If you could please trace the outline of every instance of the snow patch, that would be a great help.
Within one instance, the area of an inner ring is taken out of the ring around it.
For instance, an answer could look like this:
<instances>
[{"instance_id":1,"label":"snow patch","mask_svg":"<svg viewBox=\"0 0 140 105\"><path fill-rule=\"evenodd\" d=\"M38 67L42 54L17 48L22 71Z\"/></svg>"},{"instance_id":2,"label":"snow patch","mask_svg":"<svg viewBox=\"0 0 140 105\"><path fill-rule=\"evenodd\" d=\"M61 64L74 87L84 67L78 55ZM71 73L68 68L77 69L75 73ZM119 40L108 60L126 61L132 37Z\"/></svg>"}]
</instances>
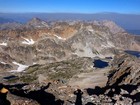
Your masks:
<instances>
[{"instance_id":1,"label":"snow patch","mask_svg":"<svg viewBox=\"0 0 140 105\"><path fill-rule=\"evenodd\" d=\"M26 41L23 41L22 44L24 44L31 45L35 43L33 40L33 39L22 38Z\"/></svg>"},{"instance_id":2,"label":"snow patch","mask_svg":"<svg viewBox=\"0 0 140 105\"><path fill-rule=\"evenodd\" d=\"M94 30L92 29L88 29L89 31L94 32Z\"/></svg>"},{"instance_id":3,"label":"snow patch","mask_svg":"<svg viewBox=\"0 0 140 105\"><path fill-rule=\"evenodd\" d=\"M33 65L38 64L35 62L33 62Z\"/></svg>"},{"instance_id":4,"label":"snow patch","mask_svg":"<svg viewBox=\"0 0 140 105\"><path fill-rule=\"evenodd\" d=\"M44 26L48 27L47 23L43 21L41 22Z\"/></svg>"},{"instance_id":5,"label":"snow patch","mask_svg":"<svg viewBox=\"0 0 140 105\"><path fill-rule=\"evenodd\" d=\"M113 43L109 41L108 40L108 45L112 47L115 47Z\"/></svg>"},{"instance_id":6,"label":"snow patch","mask_svg":"<svg viewBox=\"0 0 140 105\"><path fill-rule=\"evenodd\" d=\"M0 45L5 46L7 46L7 43L3 42L4 43L0 43Z\"/></svg>"},{"instance_id":7,"label":"snow patch","mask_svg":"<svg viewBox=\"0 0 140 105\"><path fill-rule=\"evenodd\" d=\"M8 64L4 62L0 62L0 63L6 65L4 64Z\"/></svg>"},{"instance_id":8,"label":"snow patch","mask_svg":"<svg viewBox=\"0 0 140 105\"><path fill-rule=\"evenodd\" d=\"M39 28L42 26L35 26Z\"/></svg>"},{"instance_id":9,"label":"snow patch","mask_svg":"<svg viewBox=\"0 0 140 105\"><path fill-rule=\"evenodd\" d=\"M91 27L93 26L87 26L87 28L86 26L87 30L93 33L95 32L93 28Z\"/></svg>"},{"instance_id":10,"label":"snow patch","mask_svg":"<svg viewBox=\"0 0 140 105\"><path fill-rule=\"evenodd\" d=\"M28 67L30 66L19 64L21 63L13 62L12 63L19 66L17 69L18 70L12 70L9 72L21 72L23 71Z\"/></svg>"},{"instance_id":11,"label":"snow patch","mask_svg":"<svg viewBox=\"0 0 140 105\"><path fill-rule=\"evenodd\" d=\"M54 36L61 40L66 40L66 38L63 38L59 36L55 35Z\"/></svg>"},{"instance_id":12,"label":"snow patch","mask_svg":"<svg viewBox=\"0 0 140 105\"><path fill-rule=\"evenodd\" d=\"M100 46L110 48L112 47L115 47L113 43L109 41L108 41L106 45L104 44L103 46L103 44Z\"/></svg>"}]
</instances>

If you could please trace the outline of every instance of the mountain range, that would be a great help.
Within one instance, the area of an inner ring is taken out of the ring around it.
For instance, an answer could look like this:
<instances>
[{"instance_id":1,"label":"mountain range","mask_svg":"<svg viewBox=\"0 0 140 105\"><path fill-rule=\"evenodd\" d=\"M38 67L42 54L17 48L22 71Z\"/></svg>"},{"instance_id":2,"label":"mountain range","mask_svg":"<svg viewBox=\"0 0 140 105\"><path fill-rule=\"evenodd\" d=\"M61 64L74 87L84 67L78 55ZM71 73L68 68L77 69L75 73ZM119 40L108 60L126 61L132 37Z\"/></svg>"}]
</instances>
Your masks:
<instances>
[{"instance_id":1,"label":"mountain range","mask_svg":"<svg viewBox=\"0 0 140 105\"><path fill-rule=\"evenodd\" d=\"M79 21L75 20L59 21L61 20L51 21L46 21L39 18L34 17L25 23L11 22L0 24L0 79L3 87L7 88L10 92L2 98L2 102L9 101L13 105L58 105L71 105L73 104L82 105L103 104L107 103L110 104L125 104L129 105L136 104L140 101L138 97L140 96L139 78L140 74L139 63L140 61L138 56L132 56L131 52L136 52L139 56L140 49L140 36L129 34L126 30L119 26L114 21L106 20ZM0 95L5 93L5 91L0 90Z\"/></svg>"},{"instance_id":2,"label":"mountain range","mask_svg":"<svg viewBox=\"0 0 140 105\"><path fill-rule=\"evenodd\" d=\"M65 59L71 58L72 56L89 57L93 57L97 56L104 57L113 56L116 51L119 50L117 51L123 50L121 51L129 50L140 51L138 37L133 36L129 34L123 29L115 24L114 22L110 21L104 21L82 22L77 22L73 21L69 22L56 22L48 23L38 18L34 18L25 24L15 23L7 23L0 25L0 30L1 28L0 35L1 56L1 62L5 62L5 64L9 64L10 69L14 69L14 65L12 68L13 63L11 62L20 62L23 64L27 65L37 63L41 64L44 63L57 61L61 61ZM5 57L9 57L6 60ZM4 67L6 66L1 66Z\"/></svg>"},{"instance_id":3,"label":"mountain range","mask_svg":"<svg viewBox=\"0 0 140 105\"><path fill-rule=\"evenodd\" d=\"M12 21L23 23L25 23L30 20L34 17L37 17L44 20L49 22L50 21L59 21L57 20L62 21L74 20L87 21L96 20L100 21L105 20L109 20L113 21L123 28L129 32L133 34L137 34L138 36L140 33L139 34L140 27L139 29L140 25L140 21L139 23L140 15L138 14L126 14L116 13L105 12L101 13L88 14L76 13L0 13L0 23L9 22L14 22ZM135 31L136 30L138 31Z\"/></svg>"}]
</instances>

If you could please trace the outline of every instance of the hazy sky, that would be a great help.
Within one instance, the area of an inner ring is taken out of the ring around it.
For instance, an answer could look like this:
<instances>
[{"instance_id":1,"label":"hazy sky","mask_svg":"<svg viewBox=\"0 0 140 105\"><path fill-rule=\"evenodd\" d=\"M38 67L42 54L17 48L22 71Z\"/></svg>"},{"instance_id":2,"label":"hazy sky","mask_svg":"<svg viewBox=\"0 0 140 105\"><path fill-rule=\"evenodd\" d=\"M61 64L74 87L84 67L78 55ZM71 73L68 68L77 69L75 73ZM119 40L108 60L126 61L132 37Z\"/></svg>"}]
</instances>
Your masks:
<instances>
[{"instance_id":1,"label":"hazy sky","mask_svg":"<svg viewBox=\"0 0 140 105\"><path fill-rule=\"evenodd\" d=\"M140 14L140 0L0 0L0 12L51 12L55 13L53 12L74 13L89 13L106 12L112 12L125 13L129 13Z\"/></svg>"}]
</instances>

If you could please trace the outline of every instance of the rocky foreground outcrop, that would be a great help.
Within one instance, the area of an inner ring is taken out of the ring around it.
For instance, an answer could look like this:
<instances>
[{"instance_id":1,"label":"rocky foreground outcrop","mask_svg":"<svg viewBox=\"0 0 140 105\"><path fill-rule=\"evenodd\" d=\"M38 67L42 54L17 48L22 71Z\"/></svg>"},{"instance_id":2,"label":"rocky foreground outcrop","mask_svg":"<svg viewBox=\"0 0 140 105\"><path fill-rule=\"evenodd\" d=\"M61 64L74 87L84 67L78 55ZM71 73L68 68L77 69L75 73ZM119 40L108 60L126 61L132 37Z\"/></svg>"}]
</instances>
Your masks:
<instances>
[{"instance_id":1,"label":"rocky foreground outcrop","mask_svg":"<svg viewBox=\"0 0 140 105\"><path fill-rule=\"evenodd\" d=\"M78 87L73 87L67 84L68 79L60 78L62 79L47 79L44 77L40 75L40 77L38 78L40 82L35 81L31 82L23 81L19 83L16 79L16 77L14 81L17 81L18 84L12 84L16 82L9 81L5 82L5 87L9 88L9 93L7 94L7 98L11 103L11 105L74 105L72 104L79 105L95 105L93 104L100 105L98 104L105 105L113 105L111 104L120 105L135 105L139 104L140 100L139 98L140 96L140 89L139 82L140 68L139 64L140 60L137 58L128 54L120 53L114 57L114 60L112 61L110 69L108 73L108 80L107 84L103 87L96 86L93 88L89 88L81 89ZM32 74L36 74L41 72L37 71L44 68L51 68L56 67L56 70L62 69L66 68L65 69L69 70L69 72L76 68L82 72L91 72L89 68L90 65L88 65L91 60L89 58L85 58L81 59L82 58L78 59L79 65L77 62L77 66L71 65L72 63L71 61L70 65L68 62L62 62L66 65L63 68L60 62L49 66L37 65L29 68L29 71L36 68L35 73L32 70ZM74 64L78 61L73 60ZM82 69L83 67L85 71L81 71ZM69 77L73 79L73 76ZM62 70L63 74L65 72ZM68 77L71 75L69 73ZM22 74L21 78L24 75Z\"/></svg>"},{"instance_id":2,"label":"rocky foreground outcrop","mask_svg":"<svg viewBox=\"0 0 140 105\"><path fill-rule=\"evenodd\" d=\"M125 85L129 84L134 85L139 85L140 83L139 76L140 78L140 73L139 68L140 64L140 60L135 58L136 57L132 56L125 54L127 55L122 54L118 54L120 55L115 56L112 67L112 70L110 71L111 73L109 76L108 85L120 85L125 84Z\"/></svg>"}]
</instances>

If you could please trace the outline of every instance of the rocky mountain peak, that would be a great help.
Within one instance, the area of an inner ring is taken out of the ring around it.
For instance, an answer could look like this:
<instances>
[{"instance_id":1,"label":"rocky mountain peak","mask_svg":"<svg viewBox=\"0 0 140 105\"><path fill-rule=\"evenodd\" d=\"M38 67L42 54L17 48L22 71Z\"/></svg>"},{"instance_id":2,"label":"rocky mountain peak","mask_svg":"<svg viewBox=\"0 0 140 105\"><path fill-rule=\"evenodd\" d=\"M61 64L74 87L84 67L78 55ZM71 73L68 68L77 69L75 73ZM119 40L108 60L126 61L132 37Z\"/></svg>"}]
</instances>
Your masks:
<instances>
[{"instance_id":1,"label":"rocky mountain peak","mask_svg":"<svg viewBox=\"0 0 140 105\"><path fill-rule=\"evenodd\" d=\"M48 27L48 26L47 22L44 21L40 19L35 17L36 18L33 18L26 24L33 27L35 27L38 28L36 27L40 28L44 27Z\"/></svg>"},{"instance_id":2,"label":"rocky mountain peak","mask_svg":"<svg viewBox=\"0 0 140 105\"><path fill-rule=\"evenodd\" d=\"M29 22L41 22L42 20L36 17L32 18Z\"/></svg>"},{"instance_id":3,"label":"rocky mountain peak","mask_svg":"<svg viewBox=\"0 0 140 105\"><path fill-rule=\"evenodd\" d=\"M109 31L112 32L114 34L118 33L125 32L125 30L117 25L116 23L112 21L105 20L101 23L104 24L102 25L107 27L111 30Z\"/></svg>"}]
</instances>

